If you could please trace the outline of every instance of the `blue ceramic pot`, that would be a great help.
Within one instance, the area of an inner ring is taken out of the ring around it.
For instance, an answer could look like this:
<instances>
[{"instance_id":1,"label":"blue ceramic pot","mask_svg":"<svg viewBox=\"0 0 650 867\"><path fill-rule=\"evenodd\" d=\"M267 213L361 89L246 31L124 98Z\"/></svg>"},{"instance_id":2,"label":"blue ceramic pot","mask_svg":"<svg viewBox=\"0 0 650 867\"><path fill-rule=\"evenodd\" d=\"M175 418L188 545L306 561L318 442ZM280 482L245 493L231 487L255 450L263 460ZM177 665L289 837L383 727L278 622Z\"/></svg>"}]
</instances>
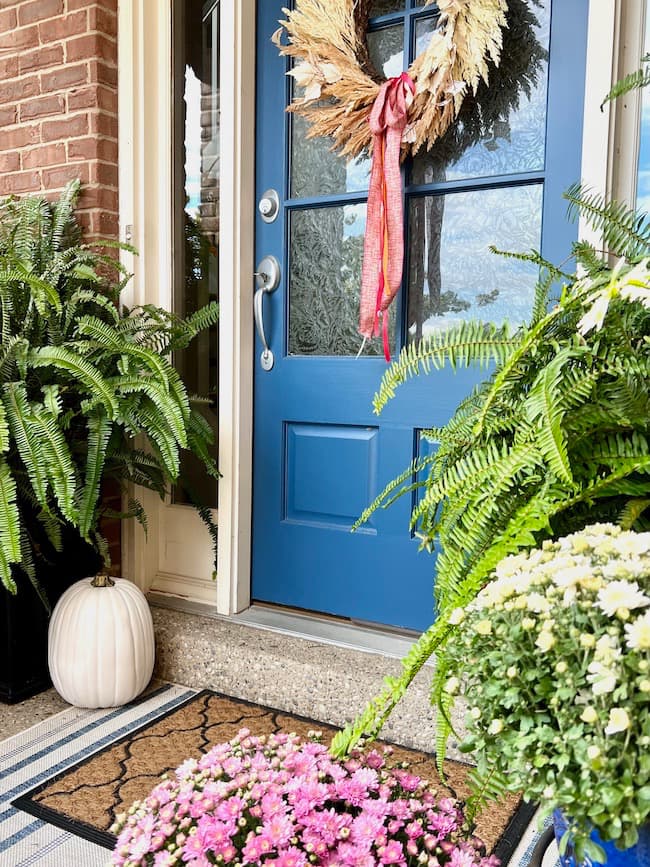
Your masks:
<instances>
[{"instance_id":1,"label":"blue ceramic pot","mask_svg":"<svg viewBox=\"0 0 650 867\"><path fill-rule=\"evenodd\" d=\"M617 849L614 843L603 841L595 830L590 837L605 850L607 858L607 867L650 867L650 822L646 822L639 830L639 839L636 845L624 851ZM567 829L567 821L560 810L554 810L553 819L556 842L558 843ZM560 856L560 864L564 867L582 867L582 864L576 861L572 847L570 842L565 854ZM593 862L581 862L588 865Z\"/></svg>"}]
</instances>

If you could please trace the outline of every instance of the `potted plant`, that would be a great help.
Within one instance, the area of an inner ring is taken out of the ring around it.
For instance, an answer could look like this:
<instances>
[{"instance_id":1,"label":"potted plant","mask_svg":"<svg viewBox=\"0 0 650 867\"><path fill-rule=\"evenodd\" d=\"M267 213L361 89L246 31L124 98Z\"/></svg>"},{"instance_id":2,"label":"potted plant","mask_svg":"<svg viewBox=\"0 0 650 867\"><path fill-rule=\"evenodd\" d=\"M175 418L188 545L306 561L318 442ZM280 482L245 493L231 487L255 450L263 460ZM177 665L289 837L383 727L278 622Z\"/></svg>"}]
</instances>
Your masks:
<instances>
[{"instance_id":1,"label":"potted plant","mask_svg":"<svg viewBox=\"0 0 650 867\"><path fill-rule=\"evenodd\" d=\"M650 532L636 533L611 524L594 524L584 530L502 560L483 589L470 604L451 613L457 628L444 649L453 672L442 688L450 697L463 696L468 704L467 720L468 734L462 748L477 754L480 768L498 774L503 787L541 804L544 814L556 810L556 822L561 826L560 851L567 863L606 862L606 851L628 850L640 841L650 853Z\"/></svg>"},{"instance_id":2,"label":"potted plant","mask_svg":"<svg viewBox=\"0 0 650 867\"><path fill-rule=\"evenodd\" d=\"M513 333L509 326L467 321L406 348L385 373L374 403L377 414L409 378L442 366L491 365L491 374L460 405L445 427L423 432L436 446L434 453L406 468L402 476L394 480L359 519L360 525L377 507L388 506L397 497L421 489L410 523L427 551L439 546L434 586L437 619L404 659L402 677L388 681L385 689L337 739L334 748L341 754L363 734L375 735L427 658L437 655L432 696L439 708L437 754L442 757L449 730L448 698L441 689L446 677L445 644L454 629L450 613L474 599L502 557L598 521L618 520L626 527L642 530L650 526L650 223L640 214L576 188L566 193L574 212L581 211L602 235L612 263L587 242L576 243L573 252L580 270L572 275L543 260L538 253L513 255L539 264L541 276L530 321Z\"/></svg>"},{"instance_id":3,"label":"potted plant","mask_svg":"<svg viewBox=\"0 0 650 867\"><path fill-rule=\"evenodd\" d=\"M47 627L47 618L41 611L35 615L31 589L49 607L67 585L108 565L108 549L99 527L106 510L100 494L104 481L114 478L124 491L132 484L152 489L163 496L178 476L180 450L189 449L202 459L207 474L219 475L209 449L213 434L173 367L171 354L185 347L200 330L215 323L218 310L213 303L184 320L151 305L131 310L119 307L119 294L129 277L119 263L96 246L82 243L74 215L80 184L72 182L55 204L38 197L4 200L0 206L0 580L9 593L2 593L3 619L11 627L5 659L20 658L35 669L34 676L7 663L9 682L0 687L3 699L15 700L44 681L43 637L32 637L33 616ZM146 516L139 500L131 498L121 517L133 517L146 527Z\"/></svg>"},{"instance_id":4,"label":"potted plant","mask_svg":"<svg viewBox=\"0 0 650 867\"><path fill-rule=\"evenodd\" d=\"M278 867L307 867L312 864L335 865L430 865L434 867L497 867L499 861L493 856L486 857L481 841L467 835L460 806L450 798L438 798L423 780L403 769L388 767L385 753L356 754L343 764L332 758L323 744L280 733L258 738L243 728L232 741L216 746L199 759L188 759L173 773L166 776L143 802L136 803L120 817L112 830L118 837L111 863L117 867L132 865L233 864L274 864Z\"/></svg>"}]
</instances>

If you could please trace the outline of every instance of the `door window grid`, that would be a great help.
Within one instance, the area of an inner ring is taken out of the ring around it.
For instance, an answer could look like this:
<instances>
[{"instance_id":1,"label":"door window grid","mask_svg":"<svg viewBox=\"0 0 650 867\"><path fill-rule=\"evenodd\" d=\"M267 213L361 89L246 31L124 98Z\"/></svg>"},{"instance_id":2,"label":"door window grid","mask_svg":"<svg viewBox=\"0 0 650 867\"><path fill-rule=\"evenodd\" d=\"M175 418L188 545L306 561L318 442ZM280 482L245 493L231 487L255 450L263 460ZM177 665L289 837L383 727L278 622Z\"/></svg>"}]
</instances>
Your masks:
<instances>
[{"instance_id":1,"label":"door window grid","mask_svg":"<svg viewBox=\"0 0 650 867\"><path fill-rule=\"evenodd\" d=\"M534 171L521 171L505 174L443 178L439 177L424 182L413 176L412 159L404 187L405 211L405 258L401 291L391 309L396 311L398 343L392 338L391 347L397 351L410 339L420 335L421 329L409 321L409 276L412 264L408 230L409 216L414 197L438 197L444 201L447 195L467 191L521 189L522 184L533 184L539 187L543 199L545 169L544 150L546 119L544 111L544 131L541 158ZM367 182L360 182L360 176L364 173L369 177L369 159L362 157L351 163L340 162L346 169L352 164L356 176L345 192L292 196L292 155L298 150L292 141L293 125L297 115L289 115L288 141L289 145L287 181L288 190L285 204L287 215L287 238L290 238L291 214L316 207L329 208L365 203L367 199ZM438 15L436 5L424 7L424 0L410 0L408 7L391 11L370 19L368 28L370 40L375 33L398 27L403 27L402 69L407 69L413 59L416 49L424 49L422 27L429 39L434 30ZM289 279L288 300L286 307L286 349L288 354L339 355L356 355L357 346L343 347L343 351L320 351L314 346L301 352L291 341L290 306L291 279ZM539 39L547 45L550 35L550 0L545 0ZM292 274L292 252L290 239L287 250L288 274ZM379 0L374 7L386 9L400 5ZM531 300L535 279L530 274L526 291ZM541 243L541 208L540 204L537 240L537 248ZM547 63L541 74L546 89L548 68ZM397 74L399 70L390 67L384 74ZM376 353L371 350L371 354L381 355L379 346ZM545 108L546 92L544 88L543 100Z\"/></svg>"}]
</instances>

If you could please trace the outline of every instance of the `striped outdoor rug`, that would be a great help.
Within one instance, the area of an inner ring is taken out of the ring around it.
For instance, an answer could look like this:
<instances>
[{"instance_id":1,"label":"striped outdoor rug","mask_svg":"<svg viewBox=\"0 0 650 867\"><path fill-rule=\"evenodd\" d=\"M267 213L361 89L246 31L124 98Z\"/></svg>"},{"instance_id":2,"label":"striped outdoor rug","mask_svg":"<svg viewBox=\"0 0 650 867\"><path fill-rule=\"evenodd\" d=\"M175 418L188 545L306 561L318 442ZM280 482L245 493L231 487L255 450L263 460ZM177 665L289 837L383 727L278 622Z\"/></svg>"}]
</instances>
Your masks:
<instances>
[{"instance_id":1,"label":"striped outdoor rug","mask_svg":"<svg viewBox=\"0 0 650 867\"><path fill-rule=\"evenodd\" d=\"M176 685L166 685L134 704L117 709L97 710L68 709L19 734L0 743L0 867L106 867L109 857L106 849L19 810L11 805L16 798L136 728L181 704L196 692Z\"/></svg>"},{"instance_id":2,"label":"striped outdoor rug","mask_svg":"<svg viewBox=\"0 0 650 867\"><path fill-rule=\"evenodd\" d=\"M233 709L251 718L240 723L254 729L253 717L260 717L257 724L299 731L295 724L298 718L205 691L201 693L176 685L165 685L125 708L91 711L71 708L0 744L0 867L69 867L106 867L111 839L105 830L113 812L115 791L115 766L128 771L126 779L122 773L118 787L122 798L141 797L155 782L151 767L138 766L138 752L147 751L147 738L155 740L161 726L171 730L163 739L171 749L174 734L179 741L180 757L170 756L170 764L175 767L185 756L197 752L192 742L199 731L206 744L206 712L212 704L210 727L231 726ZM537 835L532 827L525 831L524 814L520 814L514 828L510 823L508 854L511 866L526 867ZM104 789L104 802L91 802ZM73 822L60 821L66 813L73 816ZM234 734L224 730L222 740L226 740ZM106 773L107 785L102 787L101 775ZM502 824L503 818L495 814L492 819ZM519 845L513 855L513 845L520 838ZM140 784L144 792L135 791Z\"/></svg>"}]
</instances>

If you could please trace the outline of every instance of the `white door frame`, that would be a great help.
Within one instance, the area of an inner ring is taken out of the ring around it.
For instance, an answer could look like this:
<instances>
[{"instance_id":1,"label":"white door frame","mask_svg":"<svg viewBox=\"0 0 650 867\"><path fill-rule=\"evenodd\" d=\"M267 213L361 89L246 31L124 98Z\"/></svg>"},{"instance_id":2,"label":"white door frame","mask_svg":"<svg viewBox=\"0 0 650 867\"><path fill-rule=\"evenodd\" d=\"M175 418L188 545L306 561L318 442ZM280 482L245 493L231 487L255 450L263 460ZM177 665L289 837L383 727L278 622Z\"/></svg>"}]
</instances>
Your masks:
<instances>
[{"instance_id":1,"label":"white door frame","mask_svg":"<svg viewBox=\"0 0 650 867\"><path fill-rule=\"evenodd\" d=\"M210 544L196 517L186 507L160 503L154 494L144 497L150 525L148 544L134 522L125 522L123 533L123 572L143 588L203 605L218 614L229 615L244 610L250 603L253 383L252 275L254 270L255 0L221 0L221 74L220 311L219 465L224 478L219 482L219 548L216 587L210 577L209 558L199 548ZM171 2L167 0L121 0L119 7L120 204L121 238L131 240L141 253L137 259L125 254L123 260L135 273L126 302L171 305L172 174L171 33ZM636 67L643 51L644 0L590 0L582 178L591 188L629 200L636 187L640 98L636 93L614 108L599 109L603 96L614 81Z\"/></svg>"},{"instance_id":2,"label":"white door frame","mask_svg":"<svg viewBox=\"0 0 650 867\"><path fill-rule=\"evenodd\" d=\"M213 581L208 535L192 508L160 502L156 495L145 492L143 499L149 518L148 542L135 522L125 522L123 530L123 572L144 589L201 602L223 615L242 610L249 605L252 450L252 390L253 348L252 301L253 280L254 170L255 0L220 0L221 12L220 53L225 74L221 75L220 287L232 287L232 291L222 291L220 301L219 466L224 478L219 482L219 542L217 580ZM119 105L120 228L122 240L130 240L141 253L135 258L125 253L122 260L135 274L124 301L128 304L154 303L169 308L172 302L172 117L171 74L172 18L170 0L123 0L119 5Z\"/></svg>"}]
</instances>

